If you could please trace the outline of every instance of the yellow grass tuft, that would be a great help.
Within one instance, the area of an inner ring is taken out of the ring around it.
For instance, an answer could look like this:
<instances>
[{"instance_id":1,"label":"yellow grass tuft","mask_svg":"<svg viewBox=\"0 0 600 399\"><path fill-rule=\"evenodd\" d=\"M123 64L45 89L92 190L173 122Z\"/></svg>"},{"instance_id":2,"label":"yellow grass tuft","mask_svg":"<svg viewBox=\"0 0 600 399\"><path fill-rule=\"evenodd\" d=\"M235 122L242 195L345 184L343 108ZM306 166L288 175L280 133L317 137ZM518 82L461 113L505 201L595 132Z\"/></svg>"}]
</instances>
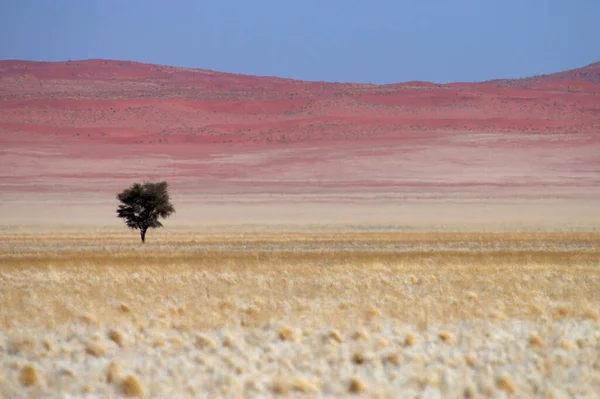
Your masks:
<instances>
[{"instance_id":1,"label":"yellow grass tuft","mask_svg":"<svg viewBox=\"0 0 600 399\"><path fill-rule=\"evenodd\" d=\"M39 382L40 378L37 371L33 365L28 364L23 367L20 372L19 377L20 384L27 387L37 384Z\"/></svg>"},{"instance_id":2,"label":"yellow grass tuft","mask_svg":"<svg viewBox=\"0 0 600 399\"><path fill-rule=\"evenodd\" d=\"M478 304L479 302L479 298L476 293L472 292L467 292L467 298L471 301Z\"/></svg>"},{"instance_id":3,"label":"yellow grass tuft","mask_svg":"<svg viewBox=\"0 0 600 399\"><path fill-rule=\"evenodd\" d=\"M567 351L571 351L577 349L577 346L571 341L566 339L562 339L564 340L561 340L560 345L561 348Z\"/></svg>"},{"instance_id":4,"label":"yellow grass tuft","mask_svg":"<svg viewBox=\"0 0 600 399\"><path fill-rule=\"evenodd\" d=\"M438 333L438 338L442 341L449 344L454 344L455 342L455 338L453 334L449 332L445 331Z\"/></svg>"},{"instance_id":5,"label":"yellow grass tuft","mask_svg":"<svg viewBox=\"0 0 600 399\"><path fill-rule=\"evenodd\" d=\"M388 347L389 346L389 342L387 339L383 338L379 338L375 343L374 346L374 350L376 351L380 351Z\"/></svg>"},{"instance_id":6,"label":"yellow grass tuft","mask_svg":"<svg viewBox=\"0 0 600 399\"><path fill-rule=\"evenodd\" d=\"M497 378L496 382L496 386L500 389L504 391L509 394L513 394L517 392L517 387L510 375L506 374L502 374Z\"/></svg>"},{"instance_id":7,"label":"yellow grass tuft","mask_svg":"<svg viewBox=\"0 0 600 399\"><path fill-rule=\"evenodd\" d=\"M342 336L339 331L335 330L331 330L328 335L328 338L338 343L342 343L344 340Z\"/></svg>"},{"instance_id":8,"label":"yellow grass tuft","mask_svg":"<svg viewBox=\"0 0 600 399\"><path fill-rule=\"evenodd\" d=\"M54 350L54 346L53 343L46 339L45 339L43 340L42 341L42 347L48 352L50 352Z\"/></svg>"},{"instance_id":9,"label":"yellow grass tuft","mask_svg":"<svg viewBox=\"0 0 600 399\"><path fill-rule=\"evenodd\" d=\"M278 336L280 340L285 341L293 341L295 337L294 331L290 328L286 327L282 327L279 331Z\"/></svg>"},{"instance_id":10,"label":"yellow grass tuft","mask_svg":"<svg viewBox=\"0 0 600 399\"><path fill-rule=\"evenodd\" d=\"M437 283L437 279L434 275L430 275L428 279L430 284L435 284Z\"/></svg>"},{"instance_id":11,"label":"yellow grass tuft","mask_svg":"<svg viewBox=\"0 0 600 399\"><path fill-rule=\"evenodd\" d=\"M138 378L133 375L131 375L124 378L121 385L121 390L123 394L127 397L144 397L144 390L142 384Z\"/></svg>"},{"instance_id":12,"label":"yellow grass tuft","mask_svg":"<svg viewBox=\"0 0 600 399\"><path fill-rule=\"evenodd\" d=\"M68 377L75 378L75 372L73 370L69 369L63 369L59 372L63 375L66 375Z\"/></svg>"},{"instance_id":13,"label":"yellow grass tuft","mask_svg":"<svg viewBox=\"0 0 600 399\"><path fill-rule=\"evenodd\" d=\"M291 388L295 391L301 392L304 393L312 393L317 392L319 391L319 387L314 383L304 378L300 377L299 377L295 379L291 385Z\"/></svg>"},{"instance_id":14,"label":"yellow grass tuft","mask_svg":"<svg viewBox=\"0 0 600 399\"><path fill-rule=\"evenodd\" d=\"M367 309L365 313L365 317L368 319L371 319L379 317L382 315L381 311L374 307L370 307L372 308Z\"/></svg>"},{"instance_id":15,"label":"yellow grass tuft","mask_svg":"<svg viewBox=\"0 0 600 399\"><path fill-rule=\"evenodd\" d=\"M415 344L416 342L416 336L412 333L409 332L406 336L404 340L404 346L409 347Z\"/></svg>"},{"instance_id":16,"label":"yellow grass tuft","mask_svg":"<svg viewBox=\"0 0 600 399\"><path fill-rule=\"evenodd\" d=\"M124 304L120 304L119 307L119 311L122 313L129 313L131 312L131 308L128 305Z\"/></svg>"},{"instance_id":17,"label":"yellow grass tuft","mask_svg":"<svg viewBox=\"0 0 600 399\"><path fill-rule=\"evenodd\" d=\"M201 349L212 348L216 347L216 342L209 337L204 335L197 335L195 343L196 347L197 347Z\"/></svg>"},{"instance_id":18,"label":"yellow grass tuft","mask_svg":"<svg viewBox=\"0 0 600 399\"><path fill-rule=\"evenodd\" d=\"M283 396L287 396L289 391L289 387L285 382L281 381L277 381L272 384L271 389L274 394Z\"/></svg>"},{"instance_id":19,"label":"yellow grass tuft","mask_svg":"<svg viewBox=\"0 0 600 399\"><path fill-rule=\"evenodd\" d=\"M361 365L365 363L366 361L366 357L363 353L359 352L357 352L353 354L351 358L352 362L357 365Z\"/></svg>"},{"instance_id":20,"label":"yellow grass tuft","mask_svg":"<svg viewBox=\"0 0 600 399\"><path fill-rule=\"evenodd\" d=\"M490 317L495 320L505 320L508 318L504 312L501 310L495 309L490 311Z\"/></svg>"},{"instance_id":21,"label":"yellow grass tuft","mask_svg":"<svg viewBox=\"0 0 600 399\"><path fill-rule=\"evenodd\" d=\"M98 322L96 316L90 313L85 313L87 314L83 314L80 318L81 322L88 325L94 325L98 324Z\"/></svg>"},{"instance_id":22,"label":"yellow grass tuft","mask_svg":"<svg viewBox=\"0 0 600 399\"><path fill-rule=\"evenodd\" d=\"M234 338L232 336L228 335L226 335L223 339L222 343L224 347L231 348L235 347L236 346L236 342Z\"/></svg>"},{"instance_id":23,"label":"yellow grass tuft","mask_svg":"<svg viewBox=\"0 0 600 399\"><path fill-rule=\"evenodd\" d=\"M118 330L114 329L110 329L107 334L108 338L117 344L117 345L122 346L124 341L124 337L122 333Z\"/></svg>"},{"instance_id":24,"label":"yellow grass tuft","mask_svg":"<svg viewBox=\"0 0 600 399\"><path fill-rule=\"evenodd\" d=\"M586 319L595 321L599 321L600 319L600 314L598 310L591 307L587 307L584 311L583 314L583 318Z\"/></svg>"},{"instance_id":25,"label":"yellow grass tuft","mask_svg":"<svg viewBox=\"0 0 600 399\"><path fill-rule=\"evenodd\" d=\"M101 357L105 355L106 351L106 347L103 345L99 343L91 343L87 345L86 346L86 353L95 357Z\"/></svg>"},{"instance_id":26,"label":"yellow grass tuft","mask_svg":"<svg viewBox=\"0 0 600 399\"><path fill-rule=\"evenodd\" d=\"M538 348L542 348L546 346L546 343L543 338L542 338L538 335L534 333L532 334L531 334L529 338L529 342L530 346Z\"/></svg>"},{"instance_id":27,"label":"yellow grass tuft","mask_svg":"<svg viewBox=\"0 0 600 399\"><path fill-rule=\"evenodd\" d=\"M409 278L410 282L413 284L418 284L420 281L418 277L414 275L411 275Z\"/></svg>"},{"instance_id":28,"label":"yellow grass tuft","mask_svg":"<svg viewBox=\"0 0 600 399\"><path fill-rule=\"evenodd\" d=\"M122 373L122 370L120 366L116 363L117 362L111 361L107 367L106 372L106 381L110 384L118 382Z\"/></svg>"},{"instance_id":29,"label":"yellow grass tuft","mask_svg":"<svg viewBox=\"0 0 600 399\"><path fill-rule=\"evenodd\" d=\"M471 354L470 354L466 356L465 359L466 364L470 367L475 368L479 365L479 363L475 355Z\"/></svg>"},{"instance_id":30,"label":"yellow grass tuft","mask_svg":"<svg viewBox=\"0 0 600 399\"><path fill-rule=\"evenodd\" d=\"M463 392L463 397L466 399L473 399L475 398L477 394L476 389L472 386L470 385L466 387L465 388Z\"/></svg>"},{"instance_id":31,"label":"yellow grass tuft","mask_svg":"<svg viewBox=\"0 0 600 399\"><path fill-rule=\"evenodd\" d=\"M361 340L368 341L370 337L367 331L363 329L358 329L360 330L355 331L353 335L352 334L352 339L357 340Z\"/></svg>"},{"instance_id":32,"label":"yellow grass tuft","mask_svg":"<svg viewBox=\"0 0 600 399\"><path fill-rule=\"evenodd\" d=\"M399 366L402 363L403 359L403 355L397 351L393 351L384 356L383 360L385 361L383 362L389 363L395 366Z\"/></svg>"},{"instance_id":33,"label":"yellow grass tuft","mask_svg":"<svg viewBox=\"0 0 600 399\"><path fill-rule=\"evenodd\" d=\"M552 313L552 317L555 319L562 319L566 317L569 313L569 312L568 308L564 306L561 306L554 309L553 309Z\"/></svg>"},{"instance_id":34,"label":"yellow grass tuft","mask_svg":"<svg viewBox=\"0 0 600 399\"><path fill-rule=\"evenodd\" d=\"M358 394L366 392L367 388L365 384L357 377L352 377L349 382L348 391L353 394Z\"/></svg>"}]
</instances>

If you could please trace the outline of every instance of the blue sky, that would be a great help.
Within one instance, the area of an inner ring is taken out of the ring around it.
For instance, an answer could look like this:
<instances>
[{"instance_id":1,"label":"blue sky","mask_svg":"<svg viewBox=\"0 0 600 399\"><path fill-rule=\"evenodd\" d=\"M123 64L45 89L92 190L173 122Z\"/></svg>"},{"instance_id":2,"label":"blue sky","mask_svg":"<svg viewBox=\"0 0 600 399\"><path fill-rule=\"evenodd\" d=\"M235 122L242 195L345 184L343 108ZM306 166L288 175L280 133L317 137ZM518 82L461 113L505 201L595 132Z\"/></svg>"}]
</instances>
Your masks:
<instances>
[{"instance_id":1,"label":"blue sky","mask_svg":"<svg viewBox=\"0 0 600 399\"><path fill-rule=\"evenodd\" d=\"M600 60L600 0L284 0L1 0L0 5L0 59L19 59L52 61L97 58L127 60L259 75L270 75L311 80L387 83L417 80L440 82L481 80L505 77L518 77L559 71L586 65Z\"/></svg>"}]
</instances>

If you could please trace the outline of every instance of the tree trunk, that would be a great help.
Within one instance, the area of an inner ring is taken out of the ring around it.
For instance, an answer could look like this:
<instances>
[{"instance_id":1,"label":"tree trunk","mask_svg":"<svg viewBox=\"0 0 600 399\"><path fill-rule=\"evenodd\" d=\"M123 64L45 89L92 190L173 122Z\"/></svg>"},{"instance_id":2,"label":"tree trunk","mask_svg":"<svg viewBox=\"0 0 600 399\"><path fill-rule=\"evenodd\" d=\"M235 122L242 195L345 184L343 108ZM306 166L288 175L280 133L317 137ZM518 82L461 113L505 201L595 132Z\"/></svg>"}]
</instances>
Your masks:
<instances>
[{"instance_id":1,"label":"tree trunk","mask_svg":"<svg viewBox=\"0 0 600 399\"><path fill-rule=\"evenodd\" d=\"M141 230L140 228L140 232L142 243L145 243L145 237L147 229L146 228L142 228Z\"/></svg>"}]
</instances>

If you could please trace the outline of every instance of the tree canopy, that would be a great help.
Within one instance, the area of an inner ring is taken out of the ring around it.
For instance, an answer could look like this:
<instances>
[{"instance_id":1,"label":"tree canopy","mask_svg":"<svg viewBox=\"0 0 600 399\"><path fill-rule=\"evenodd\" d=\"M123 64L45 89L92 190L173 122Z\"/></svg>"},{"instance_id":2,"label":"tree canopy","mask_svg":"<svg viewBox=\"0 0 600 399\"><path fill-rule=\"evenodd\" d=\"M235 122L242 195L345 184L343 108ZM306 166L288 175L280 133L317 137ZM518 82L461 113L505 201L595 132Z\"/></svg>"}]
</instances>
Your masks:
<instances>
[{"instance_id":1,"label":"tree canopy","mask_svg":"<svg viewBox=\"0 0 600 399\"><path fill-rule=\"evenodd\" d=\"M168 185L167 181L157 182L158 183L146 182L142 184L137 183L117 194L117 198L121 203L118 207L117 212L117 216L123 219L128 228L140 230L141 242L145 242L146 231L150 228L164 227L158 218L167 218L176 211L170 201L168 190Z\"/></svg>"}]
</instances>

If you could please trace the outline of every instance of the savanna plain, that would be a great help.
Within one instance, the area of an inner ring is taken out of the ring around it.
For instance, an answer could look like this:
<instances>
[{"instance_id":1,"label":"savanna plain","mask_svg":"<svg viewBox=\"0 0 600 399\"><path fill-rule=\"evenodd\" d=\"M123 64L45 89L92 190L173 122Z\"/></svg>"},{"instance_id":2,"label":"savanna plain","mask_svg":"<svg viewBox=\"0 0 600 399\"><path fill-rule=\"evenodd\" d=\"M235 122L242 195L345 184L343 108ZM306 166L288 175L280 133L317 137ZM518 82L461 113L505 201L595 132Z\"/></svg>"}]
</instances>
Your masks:
<instances>
[{"instance_id":1,"label":"savanna plain","mask_svg":"<svg viewBox=\"0 0 600 399\"><path fill-rule=\"evenodd\" d=\"M600 64L531 78L444 84L413 82L385 85L309 82L120 61L100 60L49 62L0 61L0 398L299 398L600 398L600 109ZM176 212L159 231L150 231L145 245L115 217L115 194L135 182L167 180Z\"/></svg>"},{"instance_id":2,"label":"savanna plain","mask_svg":"<svg viewBox=\"0 0 600 399\"><path fill-rule=\"evenodd\" d=\"M47 233L3 231L0 242L0 391L5 398L36 397L294 397L463 398L597 397L600 390L600 234L596 232L502 232L492 233L412 232L260 232L199 234L188 232L152 232L149 243L141 245L134 234L113 232L65 232Z\"/></svg>"}]
</instances>

